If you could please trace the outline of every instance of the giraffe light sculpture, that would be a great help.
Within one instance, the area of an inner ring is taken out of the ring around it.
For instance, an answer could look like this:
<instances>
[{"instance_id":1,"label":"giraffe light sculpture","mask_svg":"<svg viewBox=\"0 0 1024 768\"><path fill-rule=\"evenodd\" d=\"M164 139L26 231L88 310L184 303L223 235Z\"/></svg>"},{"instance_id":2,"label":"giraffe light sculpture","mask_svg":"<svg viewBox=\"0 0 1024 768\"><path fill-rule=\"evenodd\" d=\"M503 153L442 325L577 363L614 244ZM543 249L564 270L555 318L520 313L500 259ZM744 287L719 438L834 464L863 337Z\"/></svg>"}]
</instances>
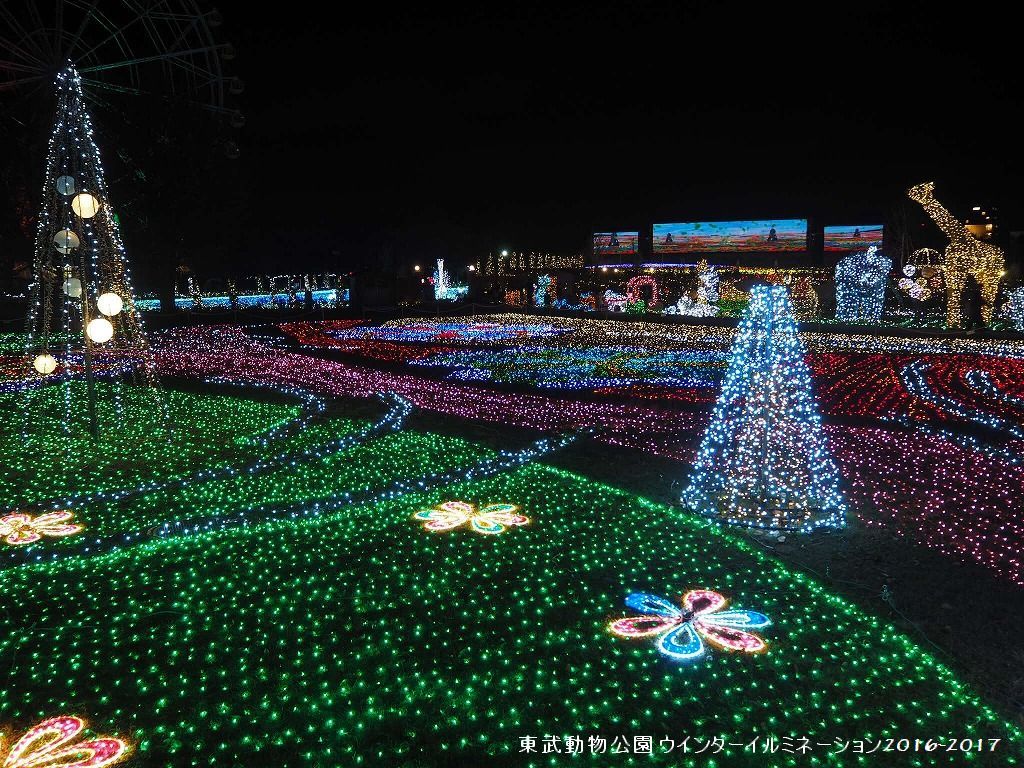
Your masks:
<instances>
[{"instance_id":1,"label":"giraffe light sculpture","mask_svg":"<svg viewBox=\"0 0 1024 768\"><path fill-rule=\"evenodd\" d=\"M979 284L983 300L982 315L986 324L991 323L998 288L1005 267L1005 253L997 246L983 242L974 237L959 220L934 198L934 182L928 182L911 187L907 193L910 198L921 205L929 216L949 239L943 258L943 269L947 291L947 326L952 327L961 327L961 293L968 277L973 277Z\"/></svg>"}]
</instances>

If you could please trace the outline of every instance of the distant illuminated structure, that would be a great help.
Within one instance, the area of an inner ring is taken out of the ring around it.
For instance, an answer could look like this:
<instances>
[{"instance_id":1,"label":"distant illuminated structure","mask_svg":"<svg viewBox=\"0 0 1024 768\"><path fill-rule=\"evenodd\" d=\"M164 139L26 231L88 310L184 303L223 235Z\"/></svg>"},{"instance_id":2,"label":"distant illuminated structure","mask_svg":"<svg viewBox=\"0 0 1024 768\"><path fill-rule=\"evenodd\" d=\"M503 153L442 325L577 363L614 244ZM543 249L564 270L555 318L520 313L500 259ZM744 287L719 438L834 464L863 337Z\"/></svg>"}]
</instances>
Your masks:
<instances>
[{"instance_id":1,"label":"distant illuminated structure","mask_svg":"<svg viewBox=\"0 0 1024 768\"><path fill-rule=\"evenodd\" d=\"M1004 317L1009 320L1017 331L1024 332L1024 286L1011 291L1008 295L1003 310Z\"/></svg>"},{"instance_id":2,"label":"distant illuminated structure","mask_svg":"<svg viewBox=\"0 0 1024 768\"><path fill-rule=\"evenodd\" d=\"M643 300L645 309L653 307L660 303L659 287L655 278L649 275L639 275L633 277L628 281L626 286L627 298L627 306L636 305ZM651 299L647 302L641 289L647 286L650 290Z\"/></svg>"},{"instance_id":3,"label":"distant illuminated structure","mask_svg":"<svg viewBox=\"0 0 1024 768\"><path fill-rule=\"evenodd\" d=\"M464 297L468 294L468 285L462 284L456 284L452 282L451 276L444 266L444 259L436 259L436 268L433 274L433 289L435 300L440 301L456 301Z\"/></svg>"},{"instance_id":4,"label":"distant illuminated structure","mask_svg":"<svg viewBox=\"0 0 1024 768\"><path fill-rule=\"evenodd\" d=\"M720 299L719 286L720 279L716 267L710 266L706 259L701 259L697 265L698 284L697 299L697 303L708 305L717 305Z\"/></svg>"},{"instance_id":5,"label":"distant illuminated structure","mask_svg":"<svg viewBox=\"0 0 1024 768\"><path fill-rule=\"evenodd\" d=\"M538 276L537 282L534 286L534 306L541 307L551 306L557 297L556 292L556 279L550 275L545 274Z\"/></svg>"},{"instance_id":6,"label":"distant illuminated structure","mask_svg":"<svg viewBox=\"0 0 1024 768\"><path fill-rule=\"evenodd\" d=\"M991 206L978 206L973 207L971 212L967 216L964 223L968 231L980 240L990 241L999 229L998 209Z\"/></svg>"},{"instance_id":7,"label":"distant illuminated structure","mask_svg":"<svg viewBox=\"0 0 1024 768\"><path fill-rule=\"evenodd\" d=\"M436 263L437 267L434 273L434 294L436 300L448 300L449 276L445 268L443 259L437 259Z\"/></svg>"},{"instance_id":8,"label":"distant illuminated structure","mask_svg":"<svg viewBox=\"0 0 1024 768\"><path fill-rule=\"evenodd\" d=\"M849 254L837 263L835 273L836 297L836 320L848 322L879 322L882 315L886 285L892 266L891 259L885 257L875 246L871 246L865 251L857 251Z\"/></svg>"},{"instance_id":9,"label":"distant illuminated structure","mask_svg":"<svg viewBox=\"0 0 1024 768\"><path fill-rule=\"evenodd\" d=\"M952 327L961 327L960 297L968 276L973 277L979 284L983 300L982 315L986 324L991 323L996 296L1005 265L1005 256L1003 250L997 246L979 240L933 196L934 182L928 182L912 187L907 193L909 197L920 204L939 228L950 239L944 253L943 272L947 289L947 326Z\"/></svg>"}]
</instances>

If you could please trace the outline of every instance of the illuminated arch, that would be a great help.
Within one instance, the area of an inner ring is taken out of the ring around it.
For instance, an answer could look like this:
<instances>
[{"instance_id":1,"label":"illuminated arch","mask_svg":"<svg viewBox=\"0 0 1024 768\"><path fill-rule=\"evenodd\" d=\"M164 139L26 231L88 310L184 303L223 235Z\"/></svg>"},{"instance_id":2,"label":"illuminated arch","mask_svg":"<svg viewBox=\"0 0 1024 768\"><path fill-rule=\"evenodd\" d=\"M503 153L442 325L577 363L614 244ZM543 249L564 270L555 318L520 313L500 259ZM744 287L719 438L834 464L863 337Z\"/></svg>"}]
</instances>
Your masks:
<instances>
[{"instance_id":1,"label":"illuminated arch","mask_svg":"<svg viewBox=\"0 0 1024 768\"><path fill-rule=\"evenodd\" d=\"M640 288L644 286L651 286L651 300L647 306L652 307L659 303L659 289L658 284L654 277L647 275L638 275L629 280L626 287L627 297L627 304L633 304L644 299L640 292Z\"/></svg>"}]
</instances>

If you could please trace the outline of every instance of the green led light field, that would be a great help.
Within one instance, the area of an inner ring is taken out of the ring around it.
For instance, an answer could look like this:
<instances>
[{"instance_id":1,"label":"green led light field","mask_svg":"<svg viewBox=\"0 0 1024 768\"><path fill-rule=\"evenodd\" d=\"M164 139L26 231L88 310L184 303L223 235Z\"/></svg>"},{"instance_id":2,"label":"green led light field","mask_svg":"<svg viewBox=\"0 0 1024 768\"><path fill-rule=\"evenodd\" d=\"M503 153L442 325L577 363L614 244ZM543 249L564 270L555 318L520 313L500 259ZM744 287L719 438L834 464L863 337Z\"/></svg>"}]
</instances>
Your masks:
<instances>
[{"instance_id":1,"label":"green led light field","mask_svg":"<svg viewBox=\"0 0 1024 768\"><path fill-rule=\"evenodd\" d=\"M214 466L244 459L248 437L258 435L298 415L299 406L258 401L244 396L196 394L165 389L160 395L174 432L168 440L151 403L132 395L129 387L122 412L117 414L108 384L99 383L98 420L104 431L117 429L116 439L102 439L98 448L81 428L68 435L62 429L63 402L66 397L76 398L79 405L84 397L85 383L72 382L31 393L0 393L0 409L10 416L0 435L0 501L6 508L75 492L129 487L158 475L170 479L202 466ZM23 412L26 406L32 410L33 420L29 439L25 440ZM249 448L249 456L267 450Z\"/></svg>"},{"instance_id":2,"label":"green led light field","mask_svg":"<svg viewBox=\"0 0 1024 768\"><path fill-rule=\"evenodd\" d=\"M291 505L308 502L313 503L341 491L358 491L382 487L400 479L417 478L433 471L441 471L471 464L491 452L456 438L400 433L381 436L363 445L265 474L221 479L174 490L155 491L122 501L96 502L78 516L92 534L123 533L165 523L218 516L263 505ZM47 542L48 547L75 547L74 537ZM344 435L346 422L334 426ZM290 441L282 441L284 445L275 444L275 448L285 449Z\"/></svg>"},{"instance_id":3,"label":"green led light field","mask_svg":"<svg viewBox=\"0 0 1024 768\"><path fill-rule=\"evenodd\" d=\"M172 420L188 421L189 429L173 431L169 442L153 435L138 435L134 447L117 443L95 447L86 436L51 435L35 450L25 452L19 437L7 436L5 448L12 459L4 464L9 507L18 508L17 501L45 500L59 496L72 486L77 493L98 488L131 489L141 481L170 481L191 470L243 465L262 455L285 454L295 458L256 475L248 472L110 499L100 498L75 506L75 520L91 537L143 531L155 525L193 520L266 505L290 505L317 501L337 493L362 491L384 486L399 479L410 479L471 464L494 452L455 437L392 432L342 450L332 449L331 442L354 432L361 422L331 416L272 439L266 447L252 439L298 415L297 407L267 404L227 395L198 395L172 391L165 393ZM47 539L45 549L74 549L82 545L77 536ZM66 456L80 456L79 462L67 460ZM226 445L233 452L221 456Z\"/></svg>"},{"instance_id":4,"label":"green led light field","mask_svg":"<svg viewBox=\"0 0 1024 768\"><path fill-rule=\"evenodd\" d=\"M0 656L10 668L0 695L0 721L26 723L59 712L89 712L91 722L136 742L138 765L392 766L569 764L569 755L519 755L520 737L552 735L698 736L748 742L756 736L807 736L823 742L841 738L1001 738L1000 751L972 757L975 765L1015 765L1017 731L976 700L951 673L894 631L728 532L578 476L535 464L482 481L302 520L284 520L137 545L107 554L8 569L1 574L9 598L0 620ZM673 600L693 586L717 590L739 607L763 612L773 620L763 655L732 654L712 649L695 663L675 663L657 652L654 638L621 638L606 631L609 623L631 613L622 602L630 592L651 592ZM448 500L516 504L531 523L486 536L464 526L447 532L429 532L412 514ZM854 755L770 756L736 753L718 756L583 754L573 761L595 765L872 765ZM405 433L396 449L427 465L437 457L437 439ZM393 454L368 451L362 461L374 482L386 479ZM964 754L898 755L899 765L958 764Z\"/></svg>"}]
</instances>

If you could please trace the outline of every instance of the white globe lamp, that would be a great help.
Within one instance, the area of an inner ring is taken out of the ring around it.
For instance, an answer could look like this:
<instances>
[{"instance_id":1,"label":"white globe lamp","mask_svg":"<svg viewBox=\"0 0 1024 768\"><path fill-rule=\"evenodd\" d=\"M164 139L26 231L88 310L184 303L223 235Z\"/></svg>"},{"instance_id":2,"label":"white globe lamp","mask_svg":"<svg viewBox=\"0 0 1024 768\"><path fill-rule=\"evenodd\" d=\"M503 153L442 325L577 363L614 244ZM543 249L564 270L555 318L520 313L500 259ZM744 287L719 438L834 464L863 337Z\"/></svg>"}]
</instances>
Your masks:
<instances>
[{"instance_id":1,"label":"white globe lamp","mask_svg":"<svg viewBox=\"0 0 1024 768\"><path fill-rule=\"evenodd\" d=\"M63 289L66 295L72 298L79 298L82 294L82 284L79 278L71 277L64 282Z\"/></svg>"},{"instance_id":2,"label":"white globe lamp","mask_svg":"<svg viewBox=\"0 0 1024 768\"><path fill-rule=\"evenodd\" d=\"M100 208L100 203L98 199L91 194L83 192L76 195L72 200L72 207L76 215L84 219L88 219L94 217L98 212Z\"/></svg>"},{"instance_id":3,"label":"white globe lamp","mask_svg":"<svg viewBox=\"0 0 1024 768\"><path fill-rule=\"evenodd\" d=\"M97 299L97 308L100 313L106 316L111 317L116 315L122 311L123 307L123 301L120 296L112 292L108 292L100 295Z\"/></svg>"},{"instance_id":4,"label":"white globe lamp","mask_svg":"<svg viewBox=\"0 0 1024 768\"><path fill-rule=\"evenodd\" d=\"M47 353L39 354L34 360L33 365L37 372L42 375L47 375L53 372L56 368L57 363L54 357Z\"/></svg>"},{"instance_id":5,"label":"white globe lamp","mask_svg":"<svg viewBox=\"0 0 1024 768\"><path fill-rule=\"evenodd\" d=\"M105 343L111 339L113 335L113 327L109 320L105 318L97 318L90 321L86 328L86 333L89 339L93 342L99 344Z\"/></svg>"},{"instance_id":6,"label":"white globe lamp","mask_svg":"<svg viewBox=\"0 0 1024 768\"><path fill-rule=\"evenodd\" d=\"M76 233L67 229L63 229L54 234L53 241L58 251L63 254L69 254L73 250L79 247L80 243L80 239Z\"/></svg>"}]
</instances>

